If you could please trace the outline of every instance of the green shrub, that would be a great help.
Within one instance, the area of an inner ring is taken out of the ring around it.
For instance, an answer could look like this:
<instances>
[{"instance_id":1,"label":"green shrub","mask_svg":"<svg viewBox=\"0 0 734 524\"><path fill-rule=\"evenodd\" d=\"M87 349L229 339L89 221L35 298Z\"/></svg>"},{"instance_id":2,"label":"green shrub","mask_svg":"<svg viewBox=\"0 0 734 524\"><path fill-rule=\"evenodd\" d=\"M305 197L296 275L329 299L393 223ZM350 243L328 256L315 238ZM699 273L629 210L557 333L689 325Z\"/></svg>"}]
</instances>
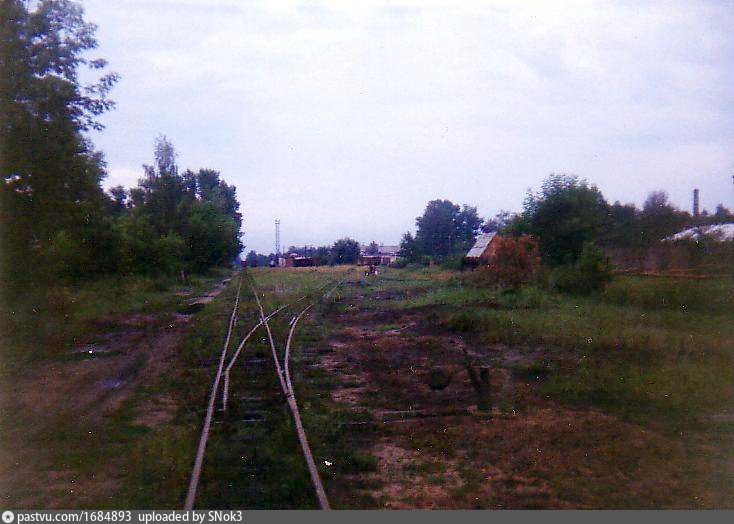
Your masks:
<instances>
[{"instance_id":1,"label":"green shrub","mask_svg":"<svg viewBox=\"0 0 734 524\"><path fill-rule=\"evenodd\" d=\"M465 311L462 311L453 315L448 319L447 326L451 331L462 333L474 332L478 330L481 324L481 316L474 310L469 310Z\"/></svg>"},{"instance_id":2,"label":"green shrub","mask_svg":"<svg viewBox=\"0 0 734 524\"><path fill-rule=\"evenodd\" d=\"M460 253L445 257L441 263L441 267L448 270L461 271L464 267L464 254Z\"/></svg>"},{"instance_id":3,"label":"green shrub","mask_svg":"<svg viewBox=\"0 0 734 524\"><path fill-rule=\"evenodd\" d=\"M563 293L583 295L587 295L604 288L607 283L611 281L611 274L608 262L601 250L591 243L586 243L580 256L576 263L555 268L551 271L550 280L552 287Z\"/></svg>"},{"instance_id":4,"label":"green shrub","mask_svg":"<svg viewBox=\"0 0 734 524\"><path fill-rule=\"evenodd\" d=\"M378 470L378 461L376 457L368 453L355 451L348 454L344 457L344 462L341 466L343 471L348 472L373 472Z\"/></svg>"}]
</instances>

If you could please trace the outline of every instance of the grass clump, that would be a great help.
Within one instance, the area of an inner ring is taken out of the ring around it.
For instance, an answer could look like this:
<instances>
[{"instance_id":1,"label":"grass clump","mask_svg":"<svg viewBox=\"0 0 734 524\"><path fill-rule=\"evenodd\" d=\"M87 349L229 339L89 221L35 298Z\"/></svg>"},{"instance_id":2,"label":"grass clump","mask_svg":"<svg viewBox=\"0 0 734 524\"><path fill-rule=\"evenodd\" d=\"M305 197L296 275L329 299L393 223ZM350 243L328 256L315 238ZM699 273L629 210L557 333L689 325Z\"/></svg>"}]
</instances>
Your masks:
<instances>
[{"instance_id":1,"label":"grass clump","mask_svg":"<svg viewBox=\"0 0 734 524\"><path fill-rule=\"evenodd\" d=\"M341 470L346 473L374 472L378 470L378 459L374 456L368 453L357 451L356 450L347 453L342 459Z\"/></svg>"},{"instance_id":2,"label":"grass clump","mask_svg":"<svg viewBox=\"0 0 734 524\"><path fill-rule=\"evenodd\" d=\"M607 303L623 306L632 306L652 310L685 311L722 314L734 310L734 280L730 278L720 278L700 280L691 280L678 278L648 277L626 277L617 279L606 288L602 295L602 300Z\"/></svg>"}]
</instances>

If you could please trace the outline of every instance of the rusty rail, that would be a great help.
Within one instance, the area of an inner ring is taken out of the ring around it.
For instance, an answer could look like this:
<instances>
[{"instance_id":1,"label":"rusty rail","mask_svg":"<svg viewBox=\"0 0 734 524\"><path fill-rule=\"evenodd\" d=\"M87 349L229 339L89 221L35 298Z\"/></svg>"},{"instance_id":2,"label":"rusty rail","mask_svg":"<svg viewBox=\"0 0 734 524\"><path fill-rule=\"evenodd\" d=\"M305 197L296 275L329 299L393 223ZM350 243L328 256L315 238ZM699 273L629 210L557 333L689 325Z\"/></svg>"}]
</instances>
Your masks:
<instances>
[{"instance_id":1,"label":"rusty rail","mask_svg":"<svg viewBox=\"0 0 734 524\"><path fill-rule=\"evenodd\" d=\"M240 275L235 302L230 319L226 337L214 381L212 387L202 430L185 503L184 508L187 511L192 510L195 499L202 468L204 456L210 429L216 398L231 337L233 328L236 320L242 282L242 275Z\"/></svg>"},{"instance_id":2,"label":"rusty rail","mask_svg":"<svg viewBox=\"0 0 734 524\"><path fill-rule=\"evenodd\" d=\"M259 327L263 325L263 320L260 320L247 334L240 343L224 372L224 381L222 397L222 412L227 410L230 376L231 370L235 364L246 343ZM269 314L265 319L268 320L277 314L288 306L287 303Z\"/></svg>"},{"instance_id":3,"label":"rusty rail","mask_svg":"<svg viewBox=\"0 0 734 524\"><path fill-rule=\"evenodd\" d=\"M242 340L225 370L224 365L231 338L233 328L236 322L243 276L240 275L235 302L231 316L225 341L212 387L185 503L184 510L192 510L196 496L200 478L218 390L222 375L225 377L222 402L223 410L226 410L227 405L231 370L246 343L260 326L265 325L280 386L285 396L294 420L298 437L316 493L320 508L326 510L330 508L301 420L289 370L291 341L297 324L301 317L315 304L316 300L300 311L298 315L292 318L285 349L284 363L282 367L268 321L279 312L289 306L306 299L308 295L301 297L293 303L283 305L266 316L259 296L254 286L254 282L251 276L247 275L258 306L260 320L247 334ZM328 297L348 278L346 276L320 297ZM327 284L318 289L326 288Z\"/></svg>"},{"instance_id":4,"label":"rusty rail","mask_svg":"<svg viewBox=\"0 0 734 524\"><path fill-rule=\"evenodd\" d=\"M297 324L300 319L314 304L310 304L300 312L297 316L292 318L291 324L287 340L285 353L284 364L285 378L287 389L286 396L288 404L295 422L298 437L315 491L319 504L321 510L329 510L330 506L313 457L307 437L302 425L289 370L290 352L291 340Z\"/></svg>"}]
</instances>

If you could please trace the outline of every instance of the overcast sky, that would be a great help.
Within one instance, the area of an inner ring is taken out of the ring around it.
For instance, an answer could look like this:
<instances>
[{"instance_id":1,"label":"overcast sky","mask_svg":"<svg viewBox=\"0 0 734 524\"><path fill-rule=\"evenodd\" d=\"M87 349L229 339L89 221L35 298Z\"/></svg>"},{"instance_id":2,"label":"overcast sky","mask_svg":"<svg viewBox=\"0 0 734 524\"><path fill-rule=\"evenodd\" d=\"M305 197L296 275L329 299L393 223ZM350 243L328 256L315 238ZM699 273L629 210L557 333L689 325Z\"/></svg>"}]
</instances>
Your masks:
<instances>
[{"instance_id":1,"label":"overcast sky","mask_svg":"<svg viewBox=\"0 0 734 524\"><path fill-rule=\"evenodd\" d=\"M165 133L178 149L180 169L207 167L219 170L227 182L236 185L243 212L246 250L273 252L274 218L280 218L283 245L326 244L346 235L363 242L397 243L431 199L442 198L477 206L481 215L490 217L502 209L519 211L527 188L537 189L550 172L573 173L600 187L607 199L640 204L651 190L664 189L676 205L690 209L692 188L700 188L702 206L712 211L718 202L734 209L734 5L730 2L605 2L431 1L335 1L307 2L223 0L85 0L86 18L98 25L99 54L122 76L112 93L118 107L103 118L106 130L91 137L107 157L109 174L104 186L137 184L144 163L151 163L154 137Z\"/></svg>"}]
</instances>

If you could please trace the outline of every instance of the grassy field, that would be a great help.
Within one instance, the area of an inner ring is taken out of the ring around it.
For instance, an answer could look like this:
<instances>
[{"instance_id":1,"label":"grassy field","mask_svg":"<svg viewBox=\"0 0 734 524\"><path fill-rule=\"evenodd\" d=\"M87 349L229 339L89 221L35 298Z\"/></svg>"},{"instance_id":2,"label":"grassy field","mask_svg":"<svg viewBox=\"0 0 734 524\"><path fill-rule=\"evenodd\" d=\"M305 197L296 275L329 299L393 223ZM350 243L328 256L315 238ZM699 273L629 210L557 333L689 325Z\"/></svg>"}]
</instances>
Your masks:
<instances>
[{"instance_id":1,"label":"grassy field","mask_svg":"<svg viewBox=\"0 0 734 524\"><path fill-rule=\"evenodd\" d=\"M731 313L734 308L734 282L730 279L695 281L659 278L619 277L601 294L586 298L550 294L535 288L526 288L516 292L477 289L463 278L456 277L420 296L404 299L396 306L407 309L432 307L440 327L468 337L476 344L502 343L517 349L533 351L537 347L559 350L556 357L546 353L528 367L528 372L543 377L542 393L565 402L590 404L632 415L648 416L653 413L683 424L732 406L734 398L734 373L732 345L734 330Z\"/></svg>"},{"instance_id":2,"label":"grassy field","mask_svg":"<svg viewBox=\"0 0 734 524\"><path fill-rule=\"evenodd\" d=\"M0 296L0 377L6 369L12 372L18 367L34 361L57 357L70 348L84 343L100 329L112 330L119 329L120 324L114 321L121 316L132 314L154 314L181 309L185 301L206 291L230 272L215 268L209 275L193 276L184 284L172 278L133 276L109 277L73 286L30 288L22 298L10 306L4 298Z\"/></svg>"},{"instance_id":3,"label":"grassy field","mask_svg":"<svg viewBox=\"0 0 734 524\"><path fill-rule=\"evenodd\" d=\"M726 278L699 281L659 278L619 277L601 294L583 298L564 296L529 286L516 292L477 288L470 274L460 274L433 269L391 270L368 284L368 291L355 291L364 298L357 309L369 312L384 323L372 327L375 332L394 328L401 318L415 321L416 326L403 335L453 336L490 362L495 372L508 371L514 382L525 385L535 400L519 399L494 391L495 405L510 413L532 412L527 403L572 409L577 415L591 410L614 417L621 425L632 424L642 431L652 431L671 439L665 446L692 446L689 439L716 447L705 466L690 467L689 487L711 491L709 504L731 507L734 422L734 323L730 315L734 305L734 280ZM630 493L626 500L623 485L595 485L601 490L615 491L614 507L675 507L696 507L695 499L689 499L690 506L674 499L642 501ZM633 462L652 461L656 451L652 446L647 457L643 451ZM348 313L350 297L346 297L341 312ZM623 454L620 450L610 450L611 456ZM662 464L658 473L665 475Z\"/></svg>"},{"instance_id":4,"label":"grassy field","mask_svg":"<svg viewBox=\"0 0 734 524\"><path fill-rule=\"evenodd\" d=\"M734 284L731 279L690 280L618 276L603 293L578 299L530 286L514 292L477 286L470 274L431 268L387 269L376 278L351 267L249 270L266 312L293 303L271 322L274 339L282 352L292 315L312 300L316 306L300 322L293 345L292 372L302 418L333 508L731 508L734 470L734 324L729 313L734 305ZM4 372L25 377L15 389L30 390L42 378L48 400L30 394L14 395L19 405L36 405L11 425L4 421L5 440L26 441L15 456L4 457L3 480L14 501L33 501L40 507L182 507L203 415L234 298L236 282L198 312L181 316L184 297L172 287L147 281L94 284L93 288L61 291L63 308L39 310L38 331L9 320ZM287 408L278 388L265 333L261 328L246 347L233 374L230 414L215 416L196 507L314 508L315 501ZM118 333L128 340L114 355L88 362L69 358L68 348L99 340L101 333ZM252 291L244 285L233 341L235 345L259 318ZM125 379L125 386L86 399L87 386L111 376ZM188 290L197 295L223 275L215 275ZM22 472L7 466L22 457L35 457ZM77 378L76 390L52 378L60 374ZM477 372L488 371L489 387L477 390ZM493 406L491 418L473 410L484 400ZM56 480L39 483L25 478L30 472ZM55 402L55 416L39 415ZM76 395L85 402L63 403Z\"/></svg>"},{"instance_id":5,"label":"grassy field","mask_svg":"<svg viewBox=\"0 0 734 524\"><path fill-rule=\"evenodd\" d=\"M0 499L5 507L79 508L135 506L117 490L134 484L126 480L139 473L135 458L153 430L143 419L160 398L159 380L186 330L178 316L189 308L185 302L207 292L232 272L218 270L185 282L138 277L104 279L78 286L28 290L20 305L3 305L1 311L0 365L2 416L0 420ZM177 427L165 430L165 439L175 442Z\"/></svg>"}]
</instances>

